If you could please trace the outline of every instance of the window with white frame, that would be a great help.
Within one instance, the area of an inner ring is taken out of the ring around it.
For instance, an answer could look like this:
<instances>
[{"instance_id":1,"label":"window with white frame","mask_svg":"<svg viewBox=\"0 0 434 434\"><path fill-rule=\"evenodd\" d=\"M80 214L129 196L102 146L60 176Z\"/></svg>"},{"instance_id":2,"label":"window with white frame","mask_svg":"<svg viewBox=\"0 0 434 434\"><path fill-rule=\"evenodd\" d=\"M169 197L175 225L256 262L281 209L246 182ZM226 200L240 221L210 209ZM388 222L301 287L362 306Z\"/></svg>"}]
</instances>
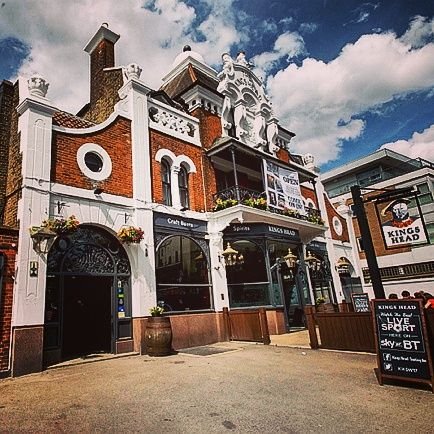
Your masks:
<instances>
[{"instance_id":1,"label":"window with white frame","mask_svg":"<svg viewBox=\"0 0 434 434\"><path fill-rule=\"evenodd\" d=\"M186 168L182 165L178 174L179 193L180 199L180 203L182 208L189 208L189 200L188 179L188 173Z\"/></svg>"},{"instance_id":2,"label":"window with white frame","mask_svg":"<svg viewBox=\"0 0 434 434\"><path fill-rule=\"evenodd\" d=\"M163 202L164 204L170 206L172 205L171 184L171 169L170 165L166 159L161 160L161 178L162 182Z\"/></svg>"}]
</instances>

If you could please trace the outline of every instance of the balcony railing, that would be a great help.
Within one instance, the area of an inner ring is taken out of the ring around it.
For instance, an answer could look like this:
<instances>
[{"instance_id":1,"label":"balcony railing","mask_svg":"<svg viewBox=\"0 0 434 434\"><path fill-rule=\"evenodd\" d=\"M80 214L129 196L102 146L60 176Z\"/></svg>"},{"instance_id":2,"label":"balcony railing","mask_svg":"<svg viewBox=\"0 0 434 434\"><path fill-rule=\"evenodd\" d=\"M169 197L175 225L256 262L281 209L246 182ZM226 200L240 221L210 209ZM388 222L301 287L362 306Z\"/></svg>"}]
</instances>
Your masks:
<instances>
[{"instance_id":1,"label":"balcony railing","mask_svg":"<svg viewBox=\"0 0 434 434\"><path fill-rule=\"evenodd\" d=\"M266 210L273 213L283 215L322 225L325 224L321 218L321 214L319 210L305 206L305 213L301 214L291 209L278 209L268 206L265 192L260 192L247 188L238 186L234 186L218 192L214 195L214 202L215 204L214 211L218 211L240 204L252 207L254 208Z\"/></svg>"}]
</instances>

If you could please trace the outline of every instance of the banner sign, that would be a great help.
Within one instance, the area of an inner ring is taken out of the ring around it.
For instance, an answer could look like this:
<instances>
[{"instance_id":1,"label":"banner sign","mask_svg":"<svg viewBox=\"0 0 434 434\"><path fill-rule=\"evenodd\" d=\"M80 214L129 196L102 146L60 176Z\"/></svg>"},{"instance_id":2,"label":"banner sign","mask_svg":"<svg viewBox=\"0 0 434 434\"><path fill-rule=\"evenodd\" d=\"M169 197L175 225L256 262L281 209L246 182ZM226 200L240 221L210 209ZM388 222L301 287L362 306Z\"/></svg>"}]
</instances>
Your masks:
<instances>
[{"instance_id":1,"label":"banner sign","mask_svg":"<svg viewBox=\"0 0 434 434\"><path fill-rule=\"evenodd\" d=\"M412 245L425 244L429 242L416 193L411 192L398 196L394 195L393 200L386 198L375 201L377 215L382 231L385 247L389 249Z\"/></svg>"},{"instance_id":2,"label":"banner sign","mask_svg":"<svg viewBox=\"0 0 434 434\"><path fill-rule=\"evenodd\" d=\"M381 382L383 378L401 379L428 382L432 387L432 376L433 376L430 351L422 302L418 300L373 300L374 318L378 365L377 377Z\"/></svg>"},{"instance_id":3,"label":"banner sign","mask_svg":"<svg viewBox=\"0 0 434 434\"><path fill-rule=\"evenodd\" d=\"M302 215L306 213L300 188L298 173L281 167L274 163L265 159L263 159L266 184L266 189L268 206L272 208L283 210L286 208L297 212Z\"/></svg>"}]
</instances>

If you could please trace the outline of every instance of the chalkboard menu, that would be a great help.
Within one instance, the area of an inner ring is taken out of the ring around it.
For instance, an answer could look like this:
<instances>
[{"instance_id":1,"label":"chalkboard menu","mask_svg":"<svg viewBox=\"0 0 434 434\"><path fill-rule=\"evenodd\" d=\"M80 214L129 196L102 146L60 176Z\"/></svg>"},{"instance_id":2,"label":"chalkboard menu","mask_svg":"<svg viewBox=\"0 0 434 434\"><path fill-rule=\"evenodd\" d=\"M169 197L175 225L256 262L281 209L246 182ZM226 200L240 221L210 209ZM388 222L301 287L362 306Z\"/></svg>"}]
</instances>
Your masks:
<instances>
[{"instance_id":1,"label":"chalkboard menu","mask_svg":"<svg viewBox=\"0 0 434 434\"><path fill-rule=\"evenodd\" d=\"M380 379L382 385L382 377L400 379L411 381L420 381L429 383L432 388L432 366L422 303L417 300L373 300L374 315L378 363Z\"/></svg>"},{"instance_id":2,"label":"chalkboard menu","mask_svg":"<svg viewBox=\"0 0 434 434\"><path fill-rule=\"evenodd\" d=\"M369 297L367 293L362 293L360 294L352 294L352 300L355 313L356 312L370 312L370 308Z\"/></svg>"}]
</instances>

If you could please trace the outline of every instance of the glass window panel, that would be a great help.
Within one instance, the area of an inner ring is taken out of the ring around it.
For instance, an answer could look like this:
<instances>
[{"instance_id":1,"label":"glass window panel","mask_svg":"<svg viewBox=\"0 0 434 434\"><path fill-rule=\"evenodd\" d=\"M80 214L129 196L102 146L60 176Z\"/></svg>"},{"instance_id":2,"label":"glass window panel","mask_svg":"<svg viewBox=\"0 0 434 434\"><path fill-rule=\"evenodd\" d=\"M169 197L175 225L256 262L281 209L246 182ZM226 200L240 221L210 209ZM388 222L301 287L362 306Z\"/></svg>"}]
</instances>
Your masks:
<instances>
[{"instance_id":1,"label":"glass window panel","mask_svg":"<svg viewBox=\"0 0 434 434\"><path fill-rule=\"evenodd\" d=\"M181 168L178 175L179 189L180 199L181 206L185 208L189 208L189 203L188 182L188 175L187 170L183 167L181 167Z\"/></svg>"},{"instance_id":2,"label":"glass window panel","mask_svg":"<svg viewBox=\"0 0 434 434\"><path fill-rule=\"evenodd\" d=\"M48 275L47 278L46 288L45 305L45 323L58 323L60 318L60 310L59 312L60 305L60 297L59 276L52 276Z\"/></svg>"},{"instance_id":3,"label":"glass window panel","mask_svg":"<svg viewBox=\"0 0 434 434\"><path fill-rule=\"evenodd\" d=\"M163 203L166 205L171 206L172 204L171 189L171 182L170 167L169 163L165 160L163 159L161 163L162 188L163 192Z\"/></svg>"},{"instance_id":4,"label":"glass window panel","mask_svg":"<svg viewBox=\"0 0 434 434\"><path fill-rule=\"evenodd\" d=\"M157 268L156 272L157 282L157 297L158 303L164 307L166 311L199 310L210 309L212 305L211 288L209 281L209 274L207 260L205 254L196 242L187 237L181 236L172 236L163 241L157 252Z\"/></svg>"},{"instance_id":5,"label":"glass window panel","mask_svg":"<svg viewBox=\"0 0 434 434\"><path fill-rule=\"evenodd\" d=\"M237 307L242 307L259 306L270 305L269 291L269 287L268 283L263 284L232 284L228 286L230 305L232 308Z\"/></svg>"},{"instance_id":6,"label":"glass window panel","mask_svg":"<svg viewBox=\"0 0 434 434\"><path fill-rule=\"evenodd\" d=\"M243 261L235 265L226 267L226 271L228 284L262 282L268 282L267 270L266 270L264 254L260 247L253 242L246 240L242 240L231 243L231 247L238 252L238 255L242 254Z\"/></svg>"}]
</instances>

